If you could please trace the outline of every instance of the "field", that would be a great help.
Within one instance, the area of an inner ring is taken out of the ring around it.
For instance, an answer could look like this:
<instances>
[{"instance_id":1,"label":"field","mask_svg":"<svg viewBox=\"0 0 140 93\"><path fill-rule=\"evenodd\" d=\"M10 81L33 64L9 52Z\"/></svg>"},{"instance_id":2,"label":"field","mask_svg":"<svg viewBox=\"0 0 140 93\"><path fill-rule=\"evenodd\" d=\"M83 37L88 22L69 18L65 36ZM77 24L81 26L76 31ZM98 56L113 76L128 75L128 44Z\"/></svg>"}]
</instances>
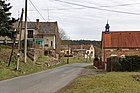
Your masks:
<instances>
[{"instance_id":1,"label":"field","mask_svg":"<svg viewBox=\"0 0 140 93\"><path fill-rule=\"evenodd\" d=\"M140 75L140 73L138 72L113 72L99 73L101 72L97 73L95 70L94 73L95 74L91 74L87 73L90 75L82 75L76 79L69 85L63 88L62 90L58 91L58 93L140 93L140 82L135 80L133 77L133 75Z\"/></svg>"}]
</instances>

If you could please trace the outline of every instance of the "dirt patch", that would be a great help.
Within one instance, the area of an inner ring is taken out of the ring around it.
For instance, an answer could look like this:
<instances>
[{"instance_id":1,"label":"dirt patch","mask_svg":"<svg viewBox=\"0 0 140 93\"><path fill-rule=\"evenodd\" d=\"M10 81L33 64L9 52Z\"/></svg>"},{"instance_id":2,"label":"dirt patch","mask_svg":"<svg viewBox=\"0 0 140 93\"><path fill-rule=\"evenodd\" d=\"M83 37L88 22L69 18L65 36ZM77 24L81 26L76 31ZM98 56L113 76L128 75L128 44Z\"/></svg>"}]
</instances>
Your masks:
<instances>
[{"instance_id":1,"label":"dirt patch","mask_svg":"<svg viewBox=\"0 0 140 93\"><path fill-rule=\"evenodd\" d=\"M7 62L9 60L11 49L4 49L6 48L2 49L1 47L0 52L0 61Z\"/></svg>"},{"instance_id":2,"label":"dirt patch","mask_svg":"<svg viewBox=\"0 0 140 93\"><path fill-rule=\"evenodd\" d=\"M105 73L105 71L101 69L96 69L86 68L82 70L80 74L80 76L94 76L98 74Z\"/></svg>"},{"instance_id":3,"label":"dirt patch","mask_svg":"<svg viewBox=\"0 0 140 93\"><path fill-rule=\"evenodd\" d=\"M134 75L132 76L135 80L140 82L140 75Z\"/></svg>"}]
</instances>

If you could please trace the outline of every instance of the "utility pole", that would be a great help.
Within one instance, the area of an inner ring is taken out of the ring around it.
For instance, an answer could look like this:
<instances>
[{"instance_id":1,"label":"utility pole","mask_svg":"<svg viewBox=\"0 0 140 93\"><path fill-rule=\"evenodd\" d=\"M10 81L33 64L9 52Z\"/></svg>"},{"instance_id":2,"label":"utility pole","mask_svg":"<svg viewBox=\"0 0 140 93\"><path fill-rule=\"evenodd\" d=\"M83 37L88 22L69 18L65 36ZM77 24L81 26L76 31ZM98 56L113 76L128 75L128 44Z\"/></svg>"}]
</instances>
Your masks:
<instances>
[{"instance_id":1,"label":"utility pole","mask_svg":"<svg viewBox=\"0 0 140 93\"><path fill-rule=\"evenodd\" d=\"M19 21L20 25L20 29L19 32L20 34L19 39L18 43L19 41L18 48L18 53L17 54L18 58L16 68L16 70L19 70L19 64L20 58L20 54L21 42L21 37L23 24L23 17L24 9L22 9L21 17L20 18L20 23Z\"/></svg>"},{"instance_id":2,"label":"utility pole","mask_svg":"<svg viewBox=\"0 0 140 93\"><path fill-rule=\"evenodd\" d=\"M26 64L27 60L27 0L25 0L25 26L24 39L24 61Z\"/></svg>"},{"instance_id":3,"label":"utility pole","mask_svg":"<svg viewBox=\"0 0 140 93\"><path fill-rule=\"evenodd\" d=\"M68 46L68 53L67 60L67 64L69 64L69 55L70 57L69 52L70 52L69 49L69 43Z\"/></svg>"}]
</instances>

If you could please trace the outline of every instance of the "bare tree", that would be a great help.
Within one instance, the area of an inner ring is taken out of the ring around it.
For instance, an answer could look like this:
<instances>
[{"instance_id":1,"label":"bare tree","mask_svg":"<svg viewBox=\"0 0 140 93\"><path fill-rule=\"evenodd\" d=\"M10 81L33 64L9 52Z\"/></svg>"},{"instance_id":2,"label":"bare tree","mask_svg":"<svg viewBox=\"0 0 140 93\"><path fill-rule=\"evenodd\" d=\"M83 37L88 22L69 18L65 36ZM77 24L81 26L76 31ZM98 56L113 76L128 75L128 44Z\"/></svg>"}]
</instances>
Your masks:
<instances>
[{"instance_id":1,"label":"bare tree","mask_svg":"<svg viewBox=\"0 0 140 93\"><path fill-rule=\"evenodd\" d=\"M66 33L64 30L65 29L60 28L59 31L61 40L69 40L70 38Z\"/></svg>"}]
</instances>

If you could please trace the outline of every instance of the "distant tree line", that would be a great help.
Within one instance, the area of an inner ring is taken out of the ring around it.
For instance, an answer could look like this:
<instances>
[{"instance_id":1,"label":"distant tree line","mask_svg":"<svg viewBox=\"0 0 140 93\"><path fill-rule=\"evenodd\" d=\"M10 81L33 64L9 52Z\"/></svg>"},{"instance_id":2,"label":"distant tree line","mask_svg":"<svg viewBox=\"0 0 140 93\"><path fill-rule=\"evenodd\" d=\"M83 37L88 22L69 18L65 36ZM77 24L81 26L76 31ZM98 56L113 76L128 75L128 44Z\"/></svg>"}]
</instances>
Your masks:
<instances>
[{"instance_id":1,"label":"distant tree line","mask_svg":"<svg viewBox=\"0 0 140 93\"><path fill-rule=\"evenodd\" d=\"M73 45L87 45L91 44L99 48L101 48L101 41L89 40L62 40L62 45L68 45L66 44Z\"/></svg>"}]
</instances>

